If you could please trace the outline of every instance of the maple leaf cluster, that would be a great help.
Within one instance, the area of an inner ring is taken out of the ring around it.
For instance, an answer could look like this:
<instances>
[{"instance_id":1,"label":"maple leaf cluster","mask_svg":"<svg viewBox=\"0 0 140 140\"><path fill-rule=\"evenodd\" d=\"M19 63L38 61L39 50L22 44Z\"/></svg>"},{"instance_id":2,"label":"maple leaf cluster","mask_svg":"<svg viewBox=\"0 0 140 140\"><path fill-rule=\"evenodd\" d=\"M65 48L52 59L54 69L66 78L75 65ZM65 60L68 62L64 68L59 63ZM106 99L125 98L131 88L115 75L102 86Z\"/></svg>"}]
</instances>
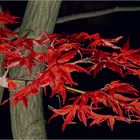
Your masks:
<instances>
[{"instance_id":1,"label":"maple leaf cluster","mask_svg":"<svg viewBox=\"0 0 140 140\"><path fill-rule=\"evenodd\" d=\"M31 95L36 95L40 92L40 88L44 88L44 93L47 94L46 88L47 86L51 87L51 98L57 94L61 97L63 106L58 109L51 109L54 113L49 121L60 115L64 117L64 122L61 129L64 131L67 125L77 117L85 126L99 125L106 121L108 125L113 131L113 127L116 120L128 123L136 122L140 122L140 102L139 91L132 85L128 83L122 82L119 80L115 80L104 86L103 88L91 91L84 91L74 88L79 85L73 80L72 73L78 72L85 73L93 78L101 71L105 68L117 73L124 78L129 74L140 77L140 49L130 49L129 38L123 46L116 45L123 37L121 36L111 39L102 38L99 33L91 34L84 32L73 34L48 34L43 31L39 37L31 38L26 35L22 37L18 38L18 33L14 32L5 27L0 29L0 54L3 54L2 62L1 68L7 69L4 75L0 79L0 86L10 89L18 91L8 99L3 102L2 105L11 100L13 106L20 102L26 107L28 107L28 97ZM13 16L8 12L4 13L0 12L0 24L12 24L17 23L18 17ZM9 69L14 68L22 69L23 67L28 70L28 75L19 75L18 77L12 78L8 77L8 73ZM21 89L19 86L20 81L24 80L28 83L28 79L23 79L26 77L33 77L33 80L27 85ZM74 93L78 93L75 97L71 99L71 104L65 104L67 99L67 92ZM102 110L109 108L112 112L107 114ZM112 50L113 51L105 51L104 48ZM45 69L41 70L42 65ZM79 65L82 64L90 64L88 65ZM88 45L84 44L88 41ZM13 36L13 39L9 38Z\"/></svg>"}]
</instances>

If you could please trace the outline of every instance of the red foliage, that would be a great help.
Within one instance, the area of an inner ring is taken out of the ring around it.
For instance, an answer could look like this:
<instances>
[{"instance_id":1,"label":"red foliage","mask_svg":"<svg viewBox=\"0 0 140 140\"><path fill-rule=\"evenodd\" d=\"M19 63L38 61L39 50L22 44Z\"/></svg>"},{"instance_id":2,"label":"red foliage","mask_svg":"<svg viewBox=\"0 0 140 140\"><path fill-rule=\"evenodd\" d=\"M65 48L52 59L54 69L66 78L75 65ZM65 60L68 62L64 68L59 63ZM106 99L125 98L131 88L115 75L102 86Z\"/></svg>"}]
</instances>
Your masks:
<instances>
[{"instance_id":1,"label":"red foliage","mask_svg":"<svg viewBox=\"0 0 140 140\"><path fill-rule=\"evenodd\" d=\"M3 104L12 99L12 105L15 105L20 102L26 107L28 107L28 97L31 95L35 95L39 93L41 88L46 88L46 86L50 86L52 91L51 93L51 97L57 94L62 97L63 107L58 109L51 109L54 113L50 120L51 120L59 115L64 116L65 120L62 126L63 131L68 124L75 119L75 115L85 126L99 125L106 120L108 125L112 131L116 120L129 123L136 122L140 122L140 112L139 91L132 85L128 83L115 80L106 85L102 89L84 92L73 87L79 84L75 82L71 75L74 72L82 72L95 77L102 69L106 68L118 73L124 78L129 74L135 75L140 77L140 49L130 49L129 40L121 47L117 45L118 41L123 38L120 36L114 39L107 39L103 38L97 33L90 35L84 32L69 35L65 34L47 34L43 32L40 36L34 39L30 38L26 35L18 39L16 33L6 28L2 28L0 31L0 53L4 54L3 63L1 66L7 70L4 75L0 79L0 86L7 88L10 90L18 90L15 94L1 104ZM16 67L21 68L25 67L28 71L27 75L19 75L19 77L11 78L7 76L9 68L13 68ZM0 24L10 24L17 23L16 21L18 17L13 16L8 12L4 13L0 13ZM21 89L19 88L20 78L29 76L34 78L32 82ZM71 93L80 93L71 100L72 104L64 105L67 98L67 90ZM110 113L103 113L106 108L111 109ZM89 63L88 68L85 64L84 66L78 65L80 63ZM103 48L111 49L113 52L103 51ZM83 46L84 42L88 40L89 42L88 46ZM44 66L44 70L39 69ZM14 39L10 39L9 37L14 37Z\"/></svg>"},{"instance_id":2,"label":"red foliage","mask_svg":"<svg viewBox=\"0 0 140 140\"><path fill-rule=\"evenodd\" d=\"M15 20L19 19L19 17L13 16L11 15L9 11L8 11L4 13L0 12L0 23L3 24L13 24L18 22Z\"/></svg>"}]
</instances>

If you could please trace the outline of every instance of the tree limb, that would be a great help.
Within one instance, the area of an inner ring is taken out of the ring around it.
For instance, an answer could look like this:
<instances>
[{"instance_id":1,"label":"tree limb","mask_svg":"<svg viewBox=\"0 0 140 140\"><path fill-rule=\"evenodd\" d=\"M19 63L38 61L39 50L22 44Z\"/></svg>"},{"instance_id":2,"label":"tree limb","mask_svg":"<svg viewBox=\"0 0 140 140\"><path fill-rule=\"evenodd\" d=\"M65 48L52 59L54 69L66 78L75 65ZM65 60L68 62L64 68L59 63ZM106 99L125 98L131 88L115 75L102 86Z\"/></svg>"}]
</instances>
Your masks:
<instances>
[{"instance_id":1,"label":"tree limb","mask_svg":"<svg viewBox=\"0 0 140 140\"><path fill-rule=\"evenodd\" d=\"M70 15L62 17L60 17L58 18L56 23L59 24L72 21L77 20L88 18L91 18L105 15L119 12L136 12L140 11L140 7L115 7L113 8L107 9L96 11L82 13Z\"/></svg>"},{"instance_id":2,"label":"tree limb","mask_svg":"<svg viewBox=\"0 0 140 140\"><path fill-rule=\"evenodd\" d=\"M11 108L11 123L13 135L14 140L15 139L46 139L47 135L45 125L43 110L42 102L43 102L42 96L42 92L41 91L38 95L34 96L30 96L28 102L28 108L26 108L20 103L15 106ZM34 1L29 0L27 6L25 13L20 30L19 36L23 36L23 35L28 33L28 35L33 38L38 35L43 31L47 31L48 33L52 33L54 29L55 24L61 2L61 1L51 1L46 0L42 1L38 0ZM14 68L10 70L10 76L11 78L15 78L19 76L20 75L25 75L29 73L26 69L22 68L21 69L15 68ZM20 88L24 88L26 85L25 81L21 81L23 82L20 82ZM16 92L14 91L15 92L11 92L11 96L12 95ZM33 74L35 71L35 69L33 69ZM32 77L28 77L29 79Z\"/></svg>"}]
</instances>

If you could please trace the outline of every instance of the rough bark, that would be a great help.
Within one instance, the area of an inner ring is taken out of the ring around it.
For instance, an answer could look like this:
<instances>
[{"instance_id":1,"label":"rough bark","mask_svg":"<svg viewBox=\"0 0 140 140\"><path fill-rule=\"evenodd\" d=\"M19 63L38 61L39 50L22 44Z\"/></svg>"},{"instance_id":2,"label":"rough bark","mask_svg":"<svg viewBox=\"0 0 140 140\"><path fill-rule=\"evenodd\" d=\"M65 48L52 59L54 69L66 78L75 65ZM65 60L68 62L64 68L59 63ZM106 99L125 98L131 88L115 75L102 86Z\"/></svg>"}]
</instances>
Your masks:
<instances>
[{"instance_id":1,"label":"rough bark","mask_svg":"<svg viewBox=\"0 0 140 140\"><path fill-rule=\"evenodd\" d=\"M45 128L45 122L43 114L42 99L42 93L39 94L35 96L30 96L29 101L28 107L27 109L23 106L20 103L15 106L11 108L11 118L12 130L14 139L19 139L17 138L24 139L46 139L47 135ZM31 36L39 35L42 31L47 31L48 33L52 33L54 29L55 24L58 13L60 7L61 1L51 1L47 0L43 1L38 0L34 1L29 1L26 9L19 35L21 36L28 33ZM12 77L16 77L21 73L27 74L25 73L28 72L24 69L20 70L16 69L12 69L11 71L10 69L10 76ZM22 88L25 86L25 82L23 81L20 83ZM11 93L11 95L13 94L15 93Z\"/></svg>"},{"instance_id":2,"label":"rough bark","mask_svg":"<svg viewBox=\"0 0 140 140\"><path fill-rule=\"evenodd\" d=\"M49 0L41 1L38 0L34 1L30 1L27 7L26 13L24 14L28 16L24 16L22 25L20 31L21 35L31 32L32 32L36 35L38 35L43 31L47 32L48 33L52 33L54 29L56 21L56 20L59 10L61 2L61 0L57 1L51 0L53 1Z\"/></svg>"}]
</instances>

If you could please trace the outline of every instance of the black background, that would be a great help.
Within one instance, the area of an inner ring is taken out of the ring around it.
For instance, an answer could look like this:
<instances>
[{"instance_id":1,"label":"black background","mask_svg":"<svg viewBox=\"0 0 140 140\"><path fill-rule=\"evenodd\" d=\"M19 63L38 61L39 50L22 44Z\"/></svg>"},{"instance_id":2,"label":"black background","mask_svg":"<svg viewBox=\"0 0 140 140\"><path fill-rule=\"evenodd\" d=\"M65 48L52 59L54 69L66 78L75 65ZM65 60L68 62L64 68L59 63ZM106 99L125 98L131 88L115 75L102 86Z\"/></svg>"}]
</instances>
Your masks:
<instances>
[{"instance_id":1,"label":"black background","mask_svg":"<svg viewBox=\"0 0 140 140\"><path fill-rule=\"evenodd\" d=\"M136 49L140 47L140 12L122 12L118 13L114 13L102 16L97 16L99 17L85 19L69 22L62 24L57 24L54 32L59 33L65 32L66 33L75 33L83 31L90 33L94 33L99 32L102 37L107 37L111 38L116 37L121 35L125 36L122 42L125 42L128 37L130 37L131 47ZM73 138L85 139L92 138L90 139L108 138L106 139L113 138L124 138L126 139L131 138L135 138L140 139L140 124L138 123L133 124L129 125L125 123L116 122L115 127L113 131L110 130L108 126L104 123L100 126L94 126L90 128L86 128L86 127L78 121L77 124L69 125L64 132L61 132L61 126L63 122L62 117L57 117L59 118L55 119L50 123L46 125L47 133L49 139L54 138L52 139ZM61 6L59 14L59 18L67 15L90 11L101 10L109 8L112 8L116 6L140 6L140 2L136 1L78 1L64 1ZM97 75L95 79L82 74L73 74L73 78L78 82L83 90L88 89L98 89L102 87L107 83L111 82L113 80L117 80L122 78L119 75L111 71L105 69ZM8 103L3 106L0 106L0 139L12 139L10 120L9 103ZM0 3L4 9L4 10L9 9L11 14L22 17L26 8L27 2L25 1L4 1ZM57 97L50 100L48 97L44 97L44 106L46 122L52 113L47 109L47 104L57 105L58 103ZM140 89L140 83L139 79L133 76L127 76L125 80L130 83L135 85L136 89ZM6 90L4 95L3 100L8 97L8 93ZM8 27L13 28L13 25ZM20 24L16 25L20 27Z\"/></svg>"}]
</instances>

